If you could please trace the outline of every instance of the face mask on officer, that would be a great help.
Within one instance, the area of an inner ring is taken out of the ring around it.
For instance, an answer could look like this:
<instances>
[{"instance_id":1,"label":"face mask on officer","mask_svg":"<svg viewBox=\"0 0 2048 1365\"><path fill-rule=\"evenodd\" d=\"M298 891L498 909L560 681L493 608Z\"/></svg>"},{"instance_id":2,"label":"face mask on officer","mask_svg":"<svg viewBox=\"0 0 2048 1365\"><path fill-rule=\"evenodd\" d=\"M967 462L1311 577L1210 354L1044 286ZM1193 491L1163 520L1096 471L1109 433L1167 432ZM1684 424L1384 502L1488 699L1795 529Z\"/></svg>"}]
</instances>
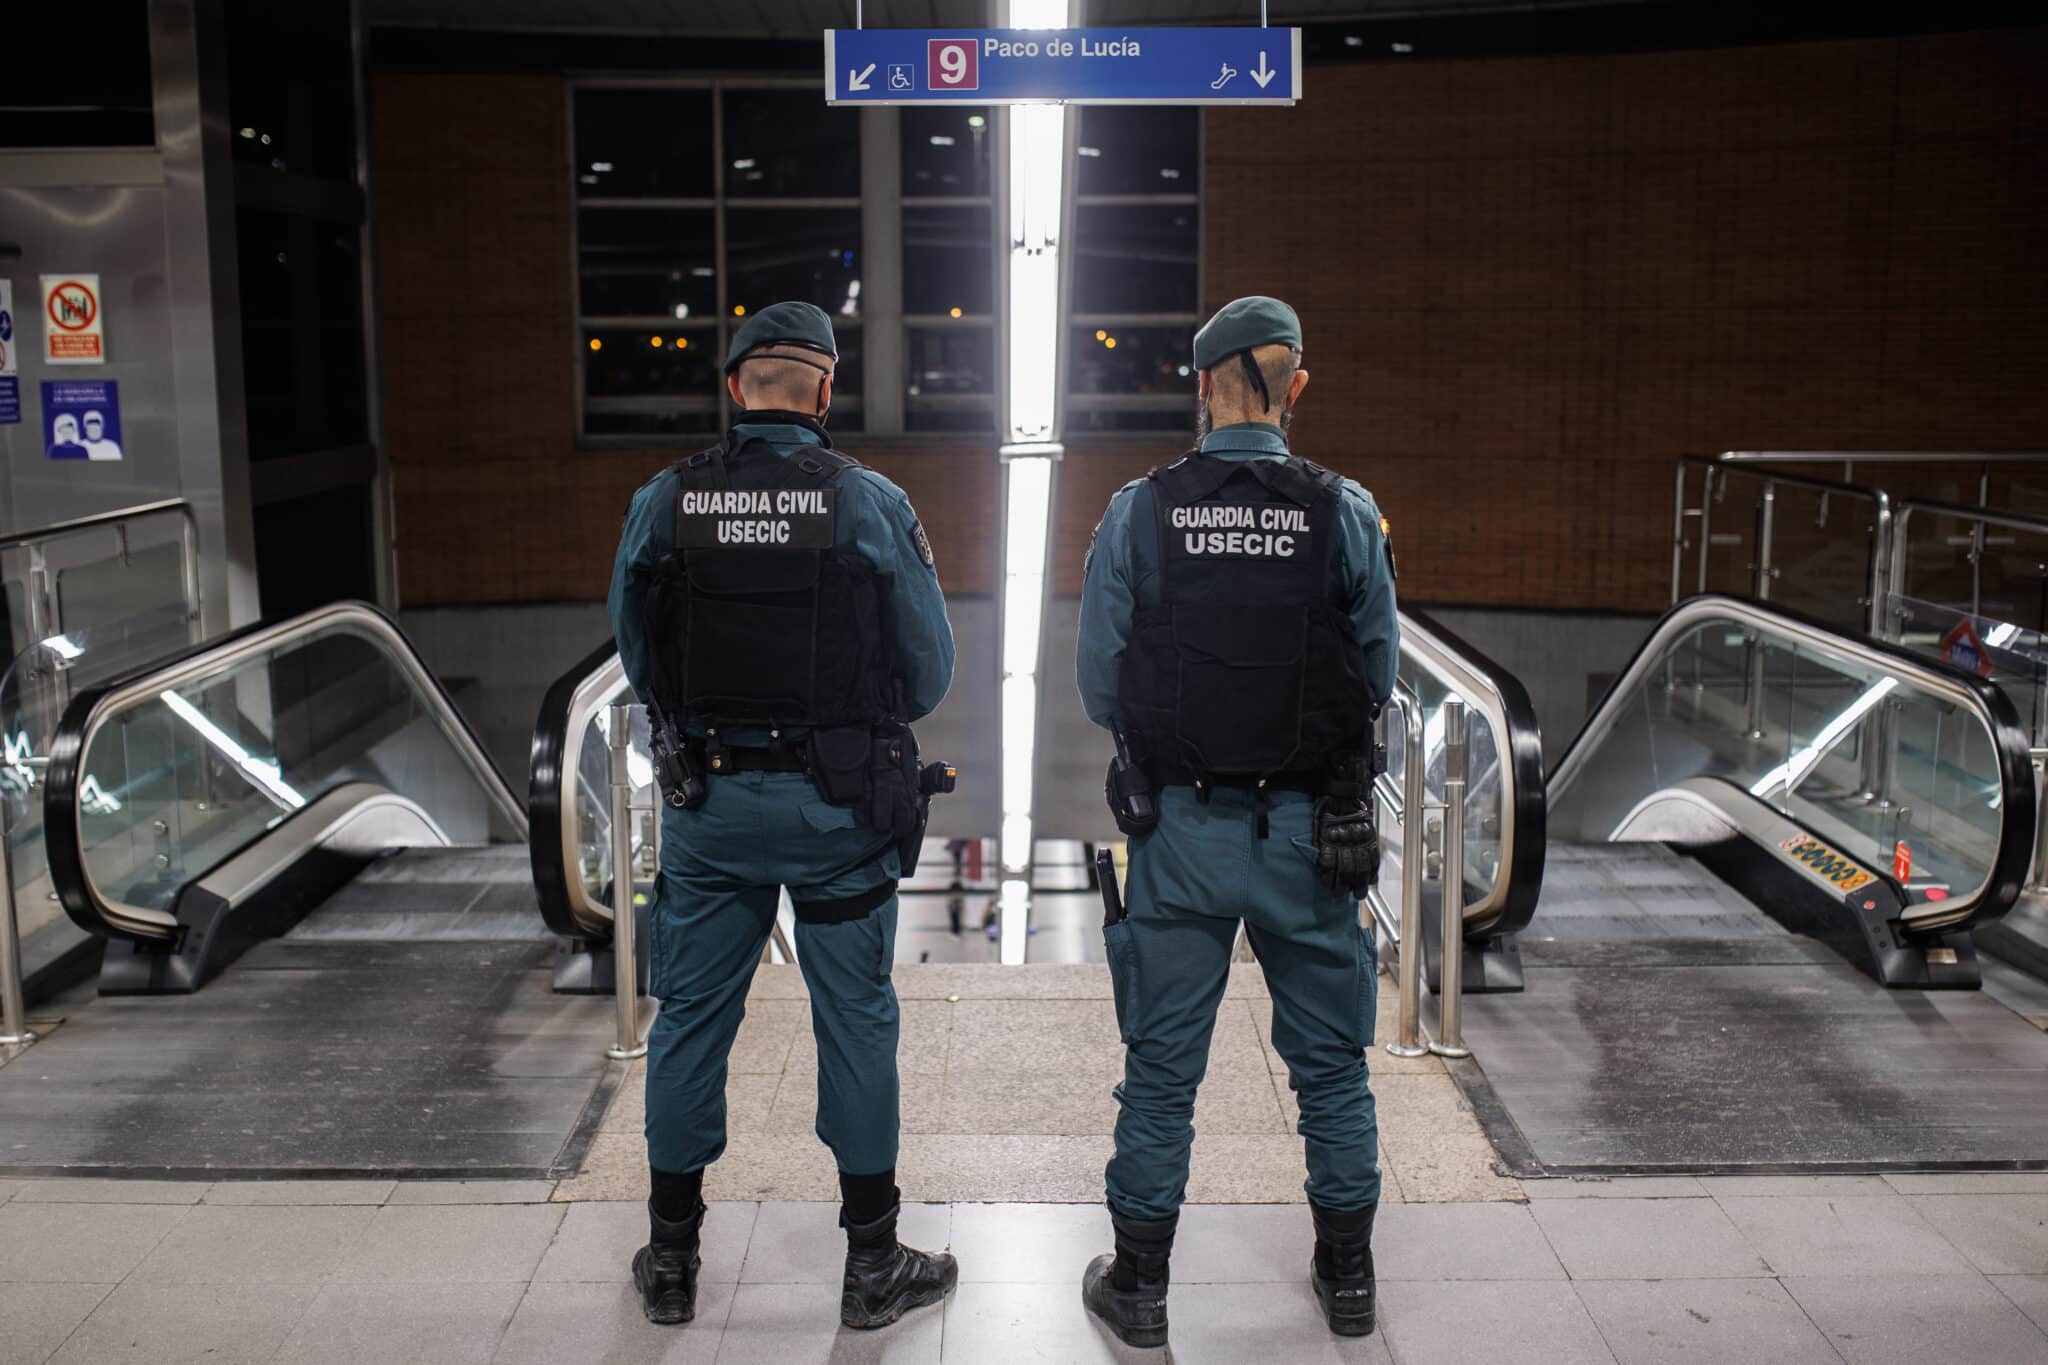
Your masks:
<instances>
[{"instance_id":1,"label":"face mask on officer","mask_svg":"<svg viewBox=\"0 0 2048 1365\"><path fill-rule=\"evenodd\" d=\"M744 410L776 410L804 412L807 403L814 408L818 426L824 427L830 406L833 366L811 356L782 350L745 357L726 379L732 399ZM817 373L815 392L808 392L809 370ZM750 402L745 390L751 390L755 401Z\"/></svg>"},{"instance_id":2,"label":"face mask on officer","mask_svg":"<svg viewBox=\"0 0 2048 1365\"><path fill-rule=\"evenodd\" d=\"M1278 345L1259 348L1265 355L1249 350L1226 357L1198 376L1198 440L1217 427L1242 422L1267 422L1277 424L1285 433L1291 425L1294 406L1307 384L1308 372L1300 366L1301 353ZM1218 422L1215 410L1220 407L1226 420Z\"/></svg>"}]
</instances>

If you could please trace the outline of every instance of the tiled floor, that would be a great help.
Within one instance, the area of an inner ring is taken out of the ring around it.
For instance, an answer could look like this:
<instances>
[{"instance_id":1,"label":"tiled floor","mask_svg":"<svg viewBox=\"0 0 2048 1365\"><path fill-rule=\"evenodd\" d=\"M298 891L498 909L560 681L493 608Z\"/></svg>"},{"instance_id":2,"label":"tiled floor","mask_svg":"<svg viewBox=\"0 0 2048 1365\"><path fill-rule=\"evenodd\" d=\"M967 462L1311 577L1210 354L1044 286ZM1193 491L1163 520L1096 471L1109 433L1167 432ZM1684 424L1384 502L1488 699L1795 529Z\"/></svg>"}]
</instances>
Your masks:
<instances>
[{"instance_id":1,"label":"tiled floor","mask_svg":"<svg viewBox=\"0 0 2048 1365\"><path fill-rule=\"evenodd\" d=\"M1098 1204L920 1204L905 1208L904 1237L960 1256L963 1281L951 1301L874 1335L846 1333L835 1322L842 1241L829 1203L717 1202L709 1214L698 1322L678 1330L646 1325L627 1280L629 1256L645 1235L642 1206L624 1201L550 1202L547 1184L173 1184L161 1182L0 1181L0 1357L11 1362L528 1362L1013 1362L1208 1361L1546 1362L2038 1362L2048 1358L2048 1174L1529 1182L1526 1202L1403 1203L1383 1207L1376 1239L1383 1327L1374 1339L1341 1342L1323 1331L1303 1281L1310 1237L1300 1205L1197 1205L1187 1208L1175 1257L1171 1356L1117 1348L1078 1307L1078 1272L1109 1241L1106 1215Z\"/></svg>"},{"instance_id":2,"label":"tiled floor","mask_svg":"<svg viewBox=\"0 0 2048 1365\"><path fill-rule=\"evenodd\" d=\"M901 1003L902 1149L898 1172L907 1199L936 1202L997 1200L1092 1203L1100 1200L1123 1063L1107 972L1099 965L1007 967L972 964L897 964L893 974ZM712 1199L836 1199L836 1175L829 1155L815 1138L816 1052L801 975L794 966L761 967L732 1054L727 1094L730 1144L706 1180ZM1279 1203L1303 1200L1303 1153L1285 1067L1266 1039L1271 1006L1256 965L1241 964L1223 1003L1194 1117L1198 1134L1188 1197L1200 1203ZM1494 1173L1494 1152L1440 1060L1396 1058L1375 1047L1370 1058L1379 1116L1386 1200L1429 1202L1518 1199L1518 1182ZM645 1198L644 1083L637 1065L609 1110L579 1177L564 1184L559 1199ZM1384 1039L1395 1027L1392 982L1382 977L1378 1027Z\"/></svg>"}]
</instances>

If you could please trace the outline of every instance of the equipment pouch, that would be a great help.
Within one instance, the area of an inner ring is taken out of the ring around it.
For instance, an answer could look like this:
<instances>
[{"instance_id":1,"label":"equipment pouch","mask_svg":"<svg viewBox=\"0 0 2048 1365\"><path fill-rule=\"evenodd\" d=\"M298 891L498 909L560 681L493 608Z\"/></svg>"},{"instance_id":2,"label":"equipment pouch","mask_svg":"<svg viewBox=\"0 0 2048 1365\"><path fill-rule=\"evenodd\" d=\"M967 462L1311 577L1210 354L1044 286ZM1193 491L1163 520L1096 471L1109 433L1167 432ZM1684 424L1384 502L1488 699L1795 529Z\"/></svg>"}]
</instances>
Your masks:
<instances>
[{"instance_id":1,"label":"equipment pouch","mask_svg":"<svg viewBox=\"0 0 2048 1365\"><path fill-rule=\"evenodd\" d=\"M864 726L814 729L811 735L811 772L813 783L822 799L832 804L860 808L865 806L871 790L871 731Z\"/></svg>"},{"instance_id":2,"label":"equipment pouch","mask_svg":"<svg viewBox=\"0 0 2048 1365\"><path fill-rule=\"evenodd\" d=\"M869 827L902 842L916 835L923 823L921 807L926 803L920 791L921 782L914 739L906 726L887 726L873 736L870 775Z\"/></svg>"},{"instance_id":3,"label":"equipment pouch","mask_svg":"<svg viewBox=\"0 0 2048 1365\"><path fill-rule=\"evenodd\" d=\"M1127 762L1120 756L1112 758L1105 781L1105 797L1119 830L1127 836L1134 837L1148 832L1157 826L1159 817L1156 793L1149 778L1141 768Z\"/></svg>"}]
</instances>

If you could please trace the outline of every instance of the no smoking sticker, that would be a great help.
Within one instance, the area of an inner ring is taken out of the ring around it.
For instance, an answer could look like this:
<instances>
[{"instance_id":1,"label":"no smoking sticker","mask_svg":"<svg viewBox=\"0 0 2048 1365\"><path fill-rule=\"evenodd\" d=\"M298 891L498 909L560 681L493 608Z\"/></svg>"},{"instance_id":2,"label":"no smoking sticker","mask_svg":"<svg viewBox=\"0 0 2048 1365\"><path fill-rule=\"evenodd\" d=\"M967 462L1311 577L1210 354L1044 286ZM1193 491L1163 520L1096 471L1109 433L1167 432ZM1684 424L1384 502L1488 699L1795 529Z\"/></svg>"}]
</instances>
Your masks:
<instances>
[{"instance_id":1,"label":"no smoking sticker","mask_svg":"<svg viewBox=\"0 0 2048 1365\"><path fill-rule=\"evenodd\" d=\"M44 302L44 360L51 364L105 364L103 309L98 274L42 275L41 279Z\"/></svg>"}]
</instances>

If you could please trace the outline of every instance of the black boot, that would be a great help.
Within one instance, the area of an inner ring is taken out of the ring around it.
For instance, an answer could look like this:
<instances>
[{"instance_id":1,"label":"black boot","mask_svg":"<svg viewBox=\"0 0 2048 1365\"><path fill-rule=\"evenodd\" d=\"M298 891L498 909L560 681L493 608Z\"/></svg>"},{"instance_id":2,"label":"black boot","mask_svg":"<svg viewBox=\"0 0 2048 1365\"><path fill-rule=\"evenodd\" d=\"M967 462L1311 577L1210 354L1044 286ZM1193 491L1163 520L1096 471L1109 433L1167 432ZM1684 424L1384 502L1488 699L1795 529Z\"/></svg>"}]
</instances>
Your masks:
<instances>
[{"instance_id":1,"label":"black boot","mask_svg":"<svg viewBox=\"0 0 2048 1365\"><path fill-rule=\"evenodd\" d=\"M959 1276L956 1258L946 1253L930 1254L899 1244L896 1235L900 1204L894 1204L872 1222L856 1223L842 1209L841 1222L846 1229L849 1242L843 1284L841 1319L845 1326L862 1330L884 1327L896 1321L907 1311L939 1302L953 1289Z\"/></svg>"},{"instance_id":2,"label":"black boot","mask_svg":"<svg viewBox=\"0 0 2048 1365\"><path fill-rule=\"evenodd\" d=\"M675 1222L664 1219L649 1206L651 1236L649 1244L637 1251L632 1264L634 1282L642 1297L644 1314L654 1324L677 1325L692 1321L701 1259L699 1254L700 1236L706 1209L700 1199L690 1217Z\"/></svg>"},{"instance_id":3,"label":"black boot","mask_svg":"<svg viewBox=\"0 0 2048 1365\"><path fill-rule=\"evenodd\" d=\"M1083 1306L1103 1320L1125 1344L1141 1348L1165 1346L1168 1334L1167 1304L1170 1256L1179 1215L1157 1220L1131 1219L1110 1210L1116 1252L1096 1257L1088 1266L1083 1279Z\"/></svg>"},{"instance_id":4,"label":"black boot","mask_svg":"<svg viewBox=\"0 0 2048 1365\"><path fill-rule=\"evenodd\" d=\"M1346 1211L1328 1209L1310 1203L1316 1238L1311 1274L1312 1287L1333 1333L1344 1336L1365 1336L1373 1333L1376 1322L1376 1284L1370 1242L1377 1205Z\"/></svg>"}]
</instances>

